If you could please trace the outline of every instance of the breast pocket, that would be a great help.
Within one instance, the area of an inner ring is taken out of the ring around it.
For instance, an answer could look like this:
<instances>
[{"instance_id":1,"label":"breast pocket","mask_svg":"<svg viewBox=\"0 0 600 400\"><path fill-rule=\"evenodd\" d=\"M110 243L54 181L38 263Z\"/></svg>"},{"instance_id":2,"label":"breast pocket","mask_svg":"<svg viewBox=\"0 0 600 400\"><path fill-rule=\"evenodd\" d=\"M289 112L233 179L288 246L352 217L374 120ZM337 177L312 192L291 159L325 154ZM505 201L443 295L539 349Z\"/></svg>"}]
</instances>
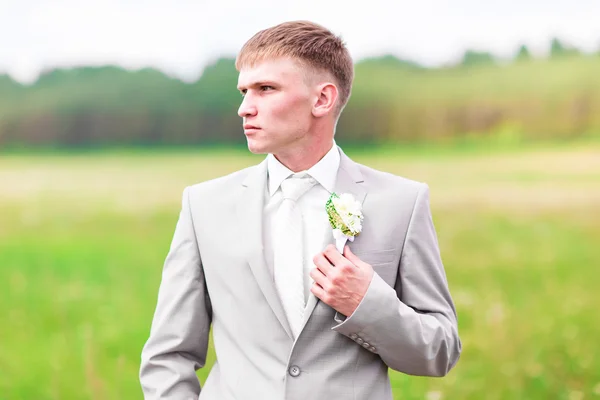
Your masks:
<instances>
[{"instance_id":1,"label":"breast pocket","mask_svg":"<svg viewBox=\"0 0 600 400\"><path fill-rule=\"evenodd\" d=\"M396 249L378 249L374 250L370 249L352 249L355 255L356 255L363 261L373 266L380 265L389 264L394 262L396 257Z\"/></svg>"},{"instance_id":2,"label":"breast pocket","mask_svg":"<svg viewBox=\"0 0 600 400\"><path fill-rule=\"evenodd\" d=\"M397 253L396 249L371 250L364 249L366 250L357 249L354 253L363 261L371 265L376 273L382 278L391 286L393 286L398 272L398 268Z\"/></svg>"}]
</instances>

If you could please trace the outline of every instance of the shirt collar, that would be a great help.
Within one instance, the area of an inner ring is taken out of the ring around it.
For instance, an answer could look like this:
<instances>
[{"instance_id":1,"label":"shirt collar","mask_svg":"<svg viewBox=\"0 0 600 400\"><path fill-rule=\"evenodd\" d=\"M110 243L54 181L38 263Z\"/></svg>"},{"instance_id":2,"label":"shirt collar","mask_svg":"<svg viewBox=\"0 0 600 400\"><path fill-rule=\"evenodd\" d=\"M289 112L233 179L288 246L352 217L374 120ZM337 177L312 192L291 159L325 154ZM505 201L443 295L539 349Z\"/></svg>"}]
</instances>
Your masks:
<instances>
[{"instance_id":1,"label":"shirt collar","mask_svg":"<svg viewBox=\"0 0 600 400\"><path fill-rule=\"evenodd\" d=\"M340 162L340 153L334 140L332 147L320 161L305 172L312 177L329 192L333 192L338 169ZM280 186L281 182L294 173L276 159L272 154L268 154L267 159L268 181L269 195L272 196Z\"/></svg>"}]
</instances>

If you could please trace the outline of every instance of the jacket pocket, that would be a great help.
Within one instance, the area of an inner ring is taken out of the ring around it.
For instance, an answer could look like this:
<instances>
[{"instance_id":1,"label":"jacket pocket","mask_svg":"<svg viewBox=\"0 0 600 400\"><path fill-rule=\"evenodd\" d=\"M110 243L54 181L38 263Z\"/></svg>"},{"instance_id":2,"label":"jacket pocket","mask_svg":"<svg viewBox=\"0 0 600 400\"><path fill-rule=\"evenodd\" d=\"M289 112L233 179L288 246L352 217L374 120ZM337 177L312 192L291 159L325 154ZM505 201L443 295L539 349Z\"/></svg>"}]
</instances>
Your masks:
<instances>
[{"instance_id":1,"label":"jacket pocket","mask_svg":"<svg viewBox=\"0 0 600 400\"><path fill-rule=\"evenodd\" d=\"M353 249L351 250L363 261L373 266L386 265L392 265L396 257L396 249L382 249L384 250L357 249L356 251Z\"/></svg>"}]
</instances>

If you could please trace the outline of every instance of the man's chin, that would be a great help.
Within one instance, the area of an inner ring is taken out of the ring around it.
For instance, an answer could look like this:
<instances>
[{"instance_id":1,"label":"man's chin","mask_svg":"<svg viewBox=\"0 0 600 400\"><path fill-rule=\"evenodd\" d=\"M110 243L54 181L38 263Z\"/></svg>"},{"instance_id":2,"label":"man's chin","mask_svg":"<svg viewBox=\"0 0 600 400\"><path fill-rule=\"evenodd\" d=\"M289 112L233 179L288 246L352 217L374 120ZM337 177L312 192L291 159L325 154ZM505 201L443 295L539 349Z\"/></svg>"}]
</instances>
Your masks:
<instances>
[{"instance_id":1,"label":"man's chin","mask_svg":"<svg viewBox=\"0 0 600 400\"><path fill-rule=\"evenodd\" d=\"M268 154L269 152L268 146L261 145L255 141L250 139L248 141L248 148L251 153L256 154Z\"/></svg>"}]
</instances>

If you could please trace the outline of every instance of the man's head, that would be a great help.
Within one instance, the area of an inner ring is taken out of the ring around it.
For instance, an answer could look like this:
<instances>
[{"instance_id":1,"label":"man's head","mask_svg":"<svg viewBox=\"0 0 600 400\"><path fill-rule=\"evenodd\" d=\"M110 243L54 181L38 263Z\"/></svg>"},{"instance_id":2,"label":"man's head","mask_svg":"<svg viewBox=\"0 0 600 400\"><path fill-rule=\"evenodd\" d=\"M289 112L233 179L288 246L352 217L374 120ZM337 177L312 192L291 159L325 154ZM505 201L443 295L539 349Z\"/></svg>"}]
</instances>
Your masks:
<instances>
[{"instance_id":1,"label":"man's head","mask_svg":"<svg viewBox=\"0 0 600 400\"><path fill-rule=\"evenodd\" d=\"M238 112L243 119L250 150L255 153L286 152L318 146L319 141L327 140L327 134L332 135L339 115L349 99L354 74L352 58L341 39L322 26L306 21L296 21L283 23L257 33L244 45L237 57L236 66L239 72L238 87L245 97Z\"/></svg>"}]
</instances>

